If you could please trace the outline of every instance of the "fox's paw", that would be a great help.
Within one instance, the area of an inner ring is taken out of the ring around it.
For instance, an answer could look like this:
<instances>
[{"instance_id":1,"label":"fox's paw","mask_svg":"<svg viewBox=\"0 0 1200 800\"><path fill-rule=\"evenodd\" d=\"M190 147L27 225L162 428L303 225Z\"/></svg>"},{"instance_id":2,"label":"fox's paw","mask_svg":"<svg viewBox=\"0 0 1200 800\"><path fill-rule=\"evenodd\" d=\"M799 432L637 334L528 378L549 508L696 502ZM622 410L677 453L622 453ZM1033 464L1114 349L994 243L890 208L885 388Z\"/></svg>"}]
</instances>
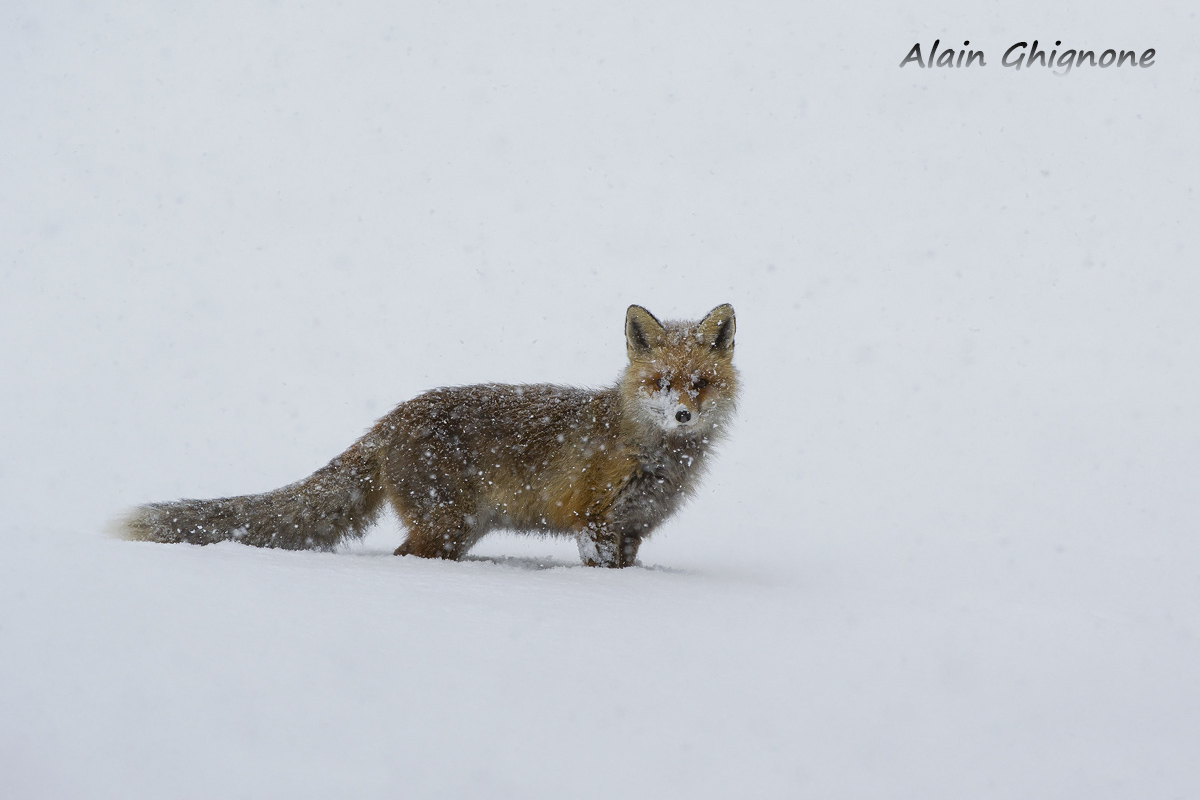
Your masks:
<instances>
[{"instance_id":1,"label":"fox's paw","mask_svg":"<svg viewBox=\"0 0 1200 800\"><path fill-rule=\"evenodd\" d=\"M641 540L633 537L624 537L620 542L606 537L601 538L582 534L577 538L581 561L586 567L623 568L637 565L636 555Z\"/></svg>"},{"instance_id":2,"label":"fox's paw","mask_svg":"<svg viewBox=\"0 0 1200 800\"><path fill-rule=\"evenodd\" d=\"M593 536L582 534L577 537L577 542L582 563L586 566L593 567L604 567L613 568L621 566L618 556L618 549L615 541L598 540Z\"/></svg>"}]
</instances>

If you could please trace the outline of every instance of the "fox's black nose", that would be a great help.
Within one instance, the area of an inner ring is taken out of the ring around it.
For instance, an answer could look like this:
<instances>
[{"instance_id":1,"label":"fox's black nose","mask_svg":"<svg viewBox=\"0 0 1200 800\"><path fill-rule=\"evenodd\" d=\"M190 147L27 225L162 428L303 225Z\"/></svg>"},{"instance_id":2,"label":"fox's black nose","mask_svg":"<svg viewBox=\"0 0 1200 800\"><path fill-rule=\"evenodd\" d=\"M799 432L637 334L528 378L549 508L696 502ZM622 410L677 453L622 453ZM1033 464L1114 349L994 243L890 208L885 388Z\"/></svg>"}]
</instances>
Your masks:
<instances>
[{"instance_id":1,"label":"fox's black nose","mask_svg":"<svg viewBox=\"0 0 1200 800\"><path fill-rule=\"evenodd\" d=\"M690 421L691 417L691 413L685 409L681 409L676 413L675 417L678 422L682 423L686 423Z\"/></svg>"}]
</instances>

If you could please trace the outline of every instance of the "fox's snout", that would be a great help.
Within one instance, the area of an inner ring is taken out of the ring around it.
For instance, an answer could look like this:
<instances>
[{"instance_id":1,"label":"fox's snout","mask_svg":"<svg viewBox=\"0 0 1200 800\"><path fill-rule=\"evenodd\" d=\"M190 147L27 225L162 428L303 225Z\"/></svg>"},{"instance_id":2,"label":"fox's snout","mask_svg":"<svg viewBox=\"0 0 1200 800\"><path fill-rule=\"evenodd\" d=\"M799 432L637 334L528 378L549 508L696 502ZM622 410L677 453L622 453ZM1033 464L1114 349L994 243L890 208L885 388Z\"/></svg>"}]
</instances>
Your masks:
<instances>
[{"instance_id":1,"label":"fox's snout","mask_svg":"<svg viewBox=\"0 0 1200 800\"><path fill-rule=\"evenodd\" d=\"M666 427L679 429L690 428L699 423L701 415L699 405L694 402L688 402L689 398L678 397L673 407L667 407L666 412Z\"/></svg>"}]
</instances>

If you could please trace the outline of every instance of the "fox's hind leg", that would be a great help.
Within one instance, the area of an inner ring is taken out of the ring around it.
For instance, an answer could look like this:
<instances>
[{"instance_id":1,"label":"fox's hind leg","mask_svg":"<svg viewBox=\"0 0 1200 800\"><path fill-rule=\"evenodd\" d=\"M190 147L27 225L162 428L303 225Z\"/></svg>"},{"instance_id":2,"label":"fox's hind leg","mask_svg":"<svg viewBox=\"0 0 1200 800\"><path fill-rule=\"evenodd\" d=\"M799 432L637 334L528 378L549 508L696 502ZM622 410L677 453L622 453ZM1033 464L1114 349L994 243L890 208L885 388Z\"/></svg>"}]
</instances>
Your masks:
<instances>
[{"instance_id":1,"label":"fox's hind leg","mask_svg":"<svg viewBox=\"0 0 1200 800\"><path fill-rule=\"evenodd\" d=\"M407 539L395 550L394 555L412 555L424 558L439 558L453 560L461 558L473 543L470 539L468 531L418 524L408 525Z\"/></svg>"},{"instance_id":2,"label":"fox's hind leg","mask_svg":"<svg viewBox=\"0 0 1200 800\"><path fill-rule=\"evenodd\" d=\"M474 515L460 513L451 503L423 513L414 514L396 504L398 512L407 529L407 539L395 550L395 555L412 555L425 558L437 558L457 560L464 556L485 532Z\"/></svg>"}]
</instances>

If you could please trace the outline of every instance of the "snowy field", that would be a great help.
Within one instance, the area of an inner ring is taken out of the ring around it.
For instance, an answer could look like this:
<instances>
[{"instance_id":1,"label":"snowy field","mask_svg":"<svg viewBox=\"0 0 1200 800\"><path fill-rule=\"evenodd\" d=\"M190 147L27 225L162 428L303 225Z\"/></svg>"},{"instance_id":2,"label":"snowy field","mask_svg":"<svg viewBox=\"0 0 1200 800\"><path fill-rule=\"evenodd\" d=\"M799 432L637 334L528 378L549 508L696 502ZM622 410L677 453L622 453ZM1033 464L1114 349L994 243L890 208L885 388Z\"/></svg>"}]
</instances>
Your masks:
<instances>
[{"instance_id":1,"label":"snowy field","mask_svg":"<svg viewBox=\"0 0 1200 800\"><path fill-rule=\"evenodd\" d=\"M1191 3L1017 3L968 12L961 4L629 3L75 3L6 1L0 7L0 790L2 798L1187 798L1200 796L1200 147L1200 25ZM437 386L493 381L606 385L623 367L625 306L638 302L664 318L697 318L723 301L735 305L744 396L737 424L696 499L641 549L642 566L618 572L581 568L570 541L489 537L461 564L392 557L403 535L394 518L336 554L131 543L105 537L105 525L138 502L265 491L303 477L340 452L395 403ZM1157 50L1152 68L1012 71L998 64L1008 45L1036 38L1068 48ZM912 44L981 47L989 66L970 70L898 68Z\"/></svg>"}]
</instances>

